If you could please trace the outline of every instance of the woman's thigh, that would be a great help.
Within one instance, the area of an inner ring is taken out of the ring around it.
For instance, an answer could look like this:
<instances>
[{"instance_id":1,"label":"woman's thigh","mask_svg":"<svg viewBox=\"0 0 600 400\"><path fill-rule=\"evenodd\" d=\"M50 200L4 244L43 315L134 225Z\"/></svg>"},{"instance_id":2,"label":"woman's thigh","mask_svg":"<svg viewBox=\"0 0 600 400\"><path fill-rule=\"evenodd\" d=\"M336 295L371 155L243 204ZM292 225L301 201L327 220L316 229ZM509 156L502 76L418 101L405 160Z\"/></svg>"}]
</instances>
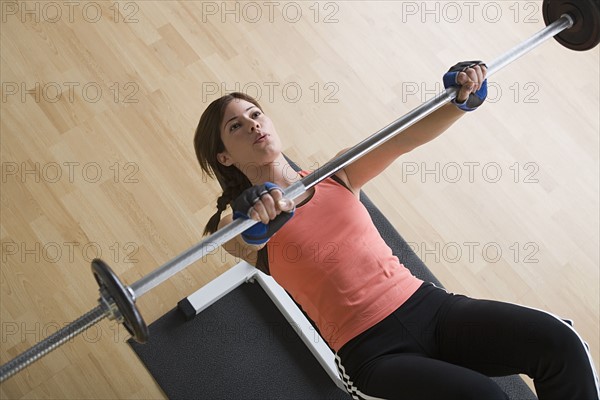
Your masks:
<instances>
[{"instance_id":1,"label":"woman's thigh","mask_svg":"<svg viewBox=\"0 0 600 400\"><path fill-rule=\"evenodd\" d=\"M436 351L435 358L473 370L489 376L498 376L514 374L527 374L533 379L539 399L580 399L589 400L598 398L597 377L587 347L571 326L551 314L538 310L509 303L485 300L477 300L461 296L442 307L436 329Z\"/></svg>"},{"instance_id":2,"label":"woman's thigh","mask_svg":"<svg viewBox=\"0 0 600 400\"><path fill-rule=\"evenodd\" d=\"M357 375L353 380L347 376L344 380L348 391L354 399L421 400L501 400L508 400L507 396L494 381L484 375L469 369L442 361L418 355L406 354L397 354L381 357L372 362ZM343 372L343 364L339 368Z\"/></svg>"}]
</instances>

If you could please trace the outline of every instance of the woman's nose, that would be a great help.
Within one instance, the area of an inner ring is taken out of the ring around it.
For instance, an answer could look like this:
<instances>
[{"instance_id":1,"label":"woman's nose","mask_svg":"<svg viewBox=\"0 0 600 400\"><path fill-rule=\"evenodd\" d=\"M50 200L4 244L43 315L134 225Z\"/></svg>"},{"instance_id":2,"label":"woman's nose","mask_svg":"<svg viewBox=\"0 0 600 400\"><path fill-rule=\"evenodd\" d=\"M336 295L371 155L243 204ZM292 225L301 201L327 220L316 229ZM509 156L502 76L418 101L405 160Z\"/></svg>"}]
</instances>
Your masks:
<instances>
[{"instance_id":1,"label":"woman's nose","mask_svg":"<svg viewBox=\"0 0 600 400\"><path fill-rule=\"evenodd\" d=\"M249 133L254 133L256 129L258 129L260 127L257 121L251 119L249 123L250 127Z\"/></svg>"}]
</instances>

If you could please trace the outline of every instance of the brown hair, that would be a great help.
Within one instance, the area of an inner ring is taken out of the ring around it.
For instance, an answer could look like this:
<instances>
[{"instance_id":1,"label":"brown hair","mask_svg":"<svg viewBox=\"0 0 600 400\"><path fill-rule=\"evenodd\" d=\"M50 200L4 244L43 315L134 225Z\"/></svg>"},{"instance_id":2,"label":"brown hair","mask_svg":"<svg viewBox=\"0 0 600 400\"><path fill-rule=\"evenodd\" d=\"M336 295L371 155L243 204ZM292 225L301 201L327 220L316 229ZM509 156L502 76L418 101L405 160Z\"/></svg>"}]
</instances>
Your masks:
<instances>
[{"instance_id":1,"label":"brown hair","mask_svg":"<svg viewBox=\"0 0 600 400\"><path fill-rule=\"evenodd\" d=\"M204 231L204 235L216 232L222 213L233 200L246 189L252 186L248 178L235 166L226 166L217 161L217 154L226 150L221 139L220 128L224 115L225 110L231 101L238 100L244 100L253 104L262 111L262 108L255 99L243 93L233 92L213 101L202 114L194 138L194 145L197 158L203 171L212 178L216 178L224 191L217 201L217 211L209 220Z\"/></svg>"}]
</instances>

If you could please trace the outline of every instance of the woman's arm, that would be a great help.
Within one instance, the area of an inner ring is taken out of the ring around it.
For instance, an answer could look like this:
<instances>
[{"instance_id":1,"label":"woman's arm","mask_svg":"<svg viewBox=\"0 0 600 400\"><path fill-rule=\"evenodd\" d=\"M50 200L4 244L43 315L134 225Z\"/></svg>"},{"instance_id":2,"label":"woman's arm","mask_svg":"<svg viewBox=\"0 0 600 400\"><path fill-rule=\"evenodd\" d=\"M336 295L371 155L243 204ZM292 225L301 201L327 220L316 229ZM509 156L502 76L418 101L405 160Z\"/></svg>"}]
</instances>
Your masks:
<instances>
[{"instance_id":1,"label":"woman's arm","mask_svg":"<svg viewBox=\"0 0 600 400\"><path fill-rule=\"evenodd\" d=\"M256 186L245 190L234 202L232 206L235 212L241 213L268 226L265 233L260 228L258 232L251 228L227 242L223 246L228 252L234 256L242 259L252 265L256 266L258 255L258 251L263 248L271 235L272 235L292 216L295 205L293 201L283 199L283 190L274 185L269 186L263 185L260 187ZM218 230L232 223L234 219L232 213L221 219L218 225Z\"/></svg>"},{"instance_id":2,"label":"woman's arm","mask_svg":"<svg viewBox=\"0 0 600 400\"><path fill-rule=\"evenodd\" d=\"M434 139L445 131L465 113L457 108L454 104L449 103L429 115L346 167L339 176L346 181L354 192L358 193L363 185L383 171L401 155L410 151ZM476 92L485 80L486 70L485 66L476 66L458 74L457 83L461 86L456 98L460 102L466 100L470 94Z\"/></svg>"},{"instance_id":3,"label":"woman's arm","mask_svg":"<svg viewBox=\"0 0 600 400\"><path fill-rule=\"evenodd\" d=\"M440 135L445 131L465 113L452 104L447 104L427 117L408 128L390 140L360 158L344 168L347 182L355 193L358 193L363 185L383 171L400 156L432 140Z\"/></svg>"},{"instance_id":4,"label":"woman's arm","mask_svg":"<svg viewBox=\"0 0 600 400\"><path fill-rule=\"evenodd\" d=\"M258 255L258 251L264 247L266 243L261 245L252 245L244 242L240 235L237 236L224 244L223 243L223 248L232 255L237 258L242 259L255 267ZM217 229L221 229L233 222L233 216L230 214L222 218Z\"/></svg>"}]
</instances>

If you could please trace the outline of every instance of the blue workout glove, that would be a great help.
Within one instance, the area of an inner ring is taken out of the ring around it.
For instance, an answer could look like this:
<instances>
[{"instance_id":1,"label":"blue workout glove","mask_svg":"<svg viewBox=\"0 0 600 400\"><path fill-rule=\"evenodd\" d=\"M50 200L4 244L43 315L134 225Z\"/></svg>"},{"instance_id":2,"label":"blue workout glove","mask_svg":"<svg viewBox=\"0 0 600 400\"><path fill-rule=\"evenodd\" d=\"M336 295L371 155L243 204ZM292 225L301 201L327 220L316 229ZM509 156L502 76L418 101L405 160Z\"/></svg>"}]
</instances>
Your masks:
<instances>
[{"instance_id":1,"label":"blue workout glove","mask_svg":"<svg viewBox=\"0 0 600 400\"><path fill-rule=\"evenodd\" d=\"M282 212L267 224L259 222L249 228L241 234L244 241L249 244L256 245L260 245L265 243L288 221L292 218L294 211L287 212ZM270 182L266 182L265 184L257 185L247 189L234 200L232 207L234 212L233 217L234 220L239 218L250 219L248 214L255 203L260 200L261 196L269 193L273 190L279 190L283 192L278 186Z\"/></svg>"},{"instance_id":2,"label":"blue workout glove","mask_svg":"<svg viewBox=\"0 0 600 400\"><path fill-rule=\"evenodd\" d=\"M457 102L456 98L451 101L460 109L464 111L473 111L479 107L484 101L487 96L487 79L485 79L480 88L475 93L471 93L465 102L459 103ZM461 62L451 67L447 73L443 77L444 87L447 89L451 87L461 87L457 82L457 78L459 73L464 71L469 68L479 65L485 66L485 63L478 61L468 61L466 62Z\"/></svg>"}]
</instances>

